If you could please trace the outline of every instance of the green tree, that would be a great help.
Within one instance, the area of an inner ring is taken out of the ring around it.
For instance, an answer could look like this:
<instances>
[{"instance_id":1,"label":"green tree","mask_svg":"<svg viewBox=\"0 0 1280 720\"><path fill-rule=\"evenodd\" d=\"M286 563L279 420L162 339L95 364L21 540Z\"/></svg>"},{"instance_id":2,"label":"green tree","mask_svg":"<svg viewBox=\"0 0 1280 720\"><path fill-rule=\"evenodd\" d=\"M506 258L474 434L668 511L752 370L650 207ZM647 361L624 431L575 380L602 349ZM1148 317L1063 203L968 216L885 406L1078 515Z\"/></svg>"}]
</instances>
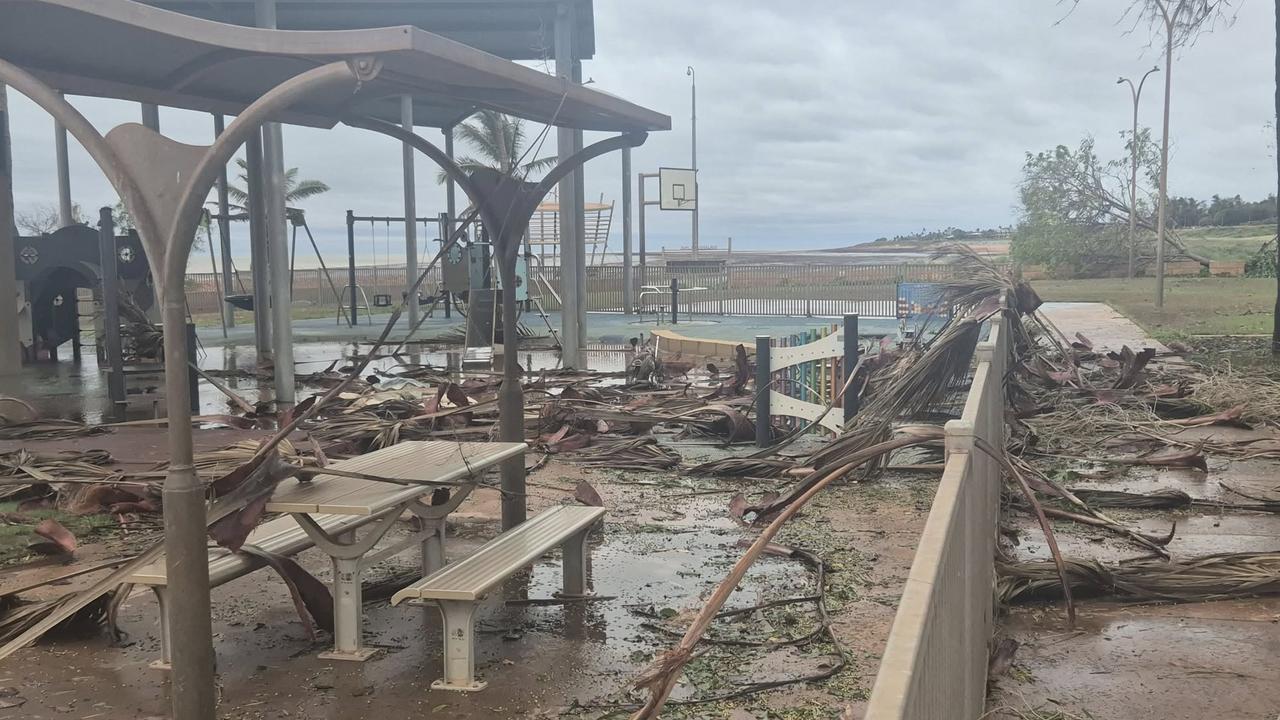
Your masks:
<instances>
[{"instance_id":1,"label":"green tree","mask_svg":"<svg viewBox=\"0 0 1280 720\"><path fill-rule=\"evenodd\" d=\"M492 110L481 110L456 128L457 135L474 150L477 155L459 158L455 161L463 171L469 174L479 168L491 168L511 176L518 170L525 176L549 169L558 161L554 156L540 158L520 164L528 150L525 146L526 136L524 121ZM443 184L449 179L442 170L437 177L438 183Z\"/></svg>"},{"instance_id":2,"label":"green tree","mask_svg":"<svg viewBox=\"0 0 1280 720\"><path fill-rule=\"evenodd\" d=\"M291 205L327 192L332 188L320 180L304 179L298 179L299 168L294 167L286 170L284 174L286 210L292 215L302 212ZM249 203L249 196L246 190L236 185L228 184L227 192L230 198L236 205L238 210L247 211ZM248 169L246 160L242 158L237 158L236 163L239 169L238 178L244 187L248 187Z\"/></svg>"},{"instance_id":3,"label":"green tree","mask_svg":"<svg viewBox=\"0 0 1280 720\"><path fill-rule=\"evenodd\" d=\"M1127 264L1127 231L1129 219L1129 159L1103 162L1097 155L1093 138L1086 136L1074 149L1062 144L1051 150L1027 154L1019 189L1021 209L1018 225L1011 242L1011 253L1017 261L1050 265L1059 274L1106 274ZM1152 238L1148 233L1155 230L1151 215L1155 203L1152 190L1159 167L1157 155L1145 129L1138 133L1140 178L1146 181L1139 187L1136 226L1145 233L1139 238L1138 257L1142 262L1149 261ZM1186 254L1204 263L1206 259L1189 253L1176 238L1171 240Z\"/></svg>"}]
</instances>

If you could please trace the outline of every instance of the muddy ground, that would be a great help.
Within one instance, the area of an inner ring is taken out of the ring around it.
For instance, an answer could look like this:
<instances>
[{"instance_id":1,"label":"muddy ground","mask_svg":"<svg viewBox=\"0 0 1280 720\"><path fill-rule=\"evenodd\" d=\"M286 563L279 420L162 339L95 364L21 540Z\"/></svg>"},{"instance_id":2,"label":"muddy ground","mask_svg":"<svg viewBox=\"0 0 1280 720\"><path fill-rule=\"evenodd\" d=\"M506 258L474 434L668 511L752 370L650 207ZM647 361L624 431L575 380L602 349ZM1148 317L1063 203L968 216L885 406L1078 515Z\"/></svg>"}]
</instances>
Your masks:
<instances>
[{"instance_id":1,"label":"muddy ground","mask_svg":"<svg viewBox=\"0 0 1280 720\"><path fill-rule=\"evenodd\" d=\"M742 551L737 543L756 534L730 518L726 506L737 491L752 497L779 487L778 482L725 481L686 477L677 472L639 473L586 469L555 461L530 475L530 511L568 501L583 478L599 489L609 513L603 530L592 539L593 592L613 599L581 604L534 607L508 604L509 600L550 597L560 583L558 557L550 555L488 599L479 619L479 672L490 687L475 695L429 689L441 672L440 620L434 607L390 607L386 600L367 602L365 641L383 651L364 664L318 660L330 639L308 640L281 581L263 570L212 591L221 718L374 718L424 716L447 718L626 717L629 681L682 632L684 624ZM783 606L712 626L712 637L762 642L764 647L715 646L688 666L664 718L832 718L861 707L868 694L936 483L936 476L918 473L832 487L782 532L777 541L814 551L828 564L825 597L849 666L825 682L789 684L766 692L710 703L682 703L732 693L749 683L824 674L840 657L830 641L770 649L768 643L808 634L816 625L813 603ZM156 607L149 593L139 591L125 604L120 623L129 638L119 647L100 635L52 641L22 651L0 664L0 717L51 718L132 718L168 715L168 687L164 673L147 667L158 655ZM812 572L794 559L767 556L754 568L727 606L732 608L816 593ZM449 556L461 557L497 533L498 494L481 489L451 517ZM92 541L77 553L84 560L116 554L142 538L111 536ZM419 559L411 550L368 571L367 581L413 572ZM706 445L676 443L685 460L711 459L727 452ZM328 558L312 549L299 557L321 579L329 578ZM43 569L5 578L7 585L50 570Z\"/></svg>"},{"instance_id":2,"label":"muddy ground","mask_svg":"<svg viewBox=\"0 0 1280 720\"><path fill-rule=\"evenodd\" d=\"M1021 643L1008 669L992 679L988 707L990 720L1276 720L1280 711L1280 597L1179 604L1126 603L1114 598L1082 598L1077 601L1078 625L1070 628L1062 603L1041 603L1009 607L998 623L998 636ZM1196 498L1236 503L1244 499L1223 485L1257 497L1280 498L1280 462L1208 455L1208 470L1133 468L1100 465L1098 478L1071 478L1062 473L1083 467L1077 458L1039 458L1035 464L1059 479L1071 479L1070 486L1148 493L1161 489L1179 489ZM1157 537L1167 534L1176 522L1176 533L1166 548L1175 559L1186 559L1215 553L1280 551L1280 515L1221 510L1209 506L1176 511L1108 509L1107 513L1126 526ZM1102 348L1117 349L1122 345L1164 348L1131 322L1102 305L1054 303L1047 306L1050 318L1069 336L1080 331ZM1064 521L1052 522L1063 556L1118 562L1144 555L1144 551L1110 533ZM1195 339L1189 358L1206 363L1280 373L1280 367L1252 341ZM1050 557L1040 528L1028 514L1005 512L1004 524L1017 532L1018 544L1008 549L1018 561ZM1183 438L1239 439L1257 437L1280 443L1280 432L1264 426L1249 431L1217 426L1185 430ZM1098 437L1097 448L1103 448L1108 438Z\"/></svg>"}]
</instances>

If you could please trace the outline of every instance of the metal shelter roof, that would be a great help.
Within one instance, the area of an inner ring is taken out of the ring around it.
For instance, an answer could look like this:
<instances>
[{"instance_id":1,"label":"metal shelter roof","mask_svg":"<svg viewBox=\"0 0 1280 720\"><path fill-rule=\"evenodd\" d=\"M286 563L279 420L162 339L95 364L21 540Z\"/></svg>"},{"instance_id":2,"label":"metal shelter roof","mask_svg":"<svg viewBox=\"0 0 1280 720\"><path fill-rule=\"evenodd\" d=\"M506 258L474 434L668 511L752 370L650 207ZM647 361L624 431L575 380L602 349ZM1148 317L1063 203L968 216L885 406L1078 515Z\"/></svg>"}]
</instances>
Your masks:
<instances>
[{"instance_id":1,"label":"metal shelter roof","mask_svg":"<svg viewBox=\"0 0 1280 720\"><path fill-rule=\"evenodd\" d=\"M279 120L331 128L342 116L363 115L399 122L399 95L414 95L414 117L418 126L449 127L480 108L490 108L541 123L592 130L621 132L670 129L670 118L607 93L563 80L411 26L335 31L268 30L220 23L124 0L11 0L0 3L0 57L37 74L52 86L69 94L107 97L234 115L284 79L325 62L376 55L384 68L353 97L346 90L310 96Z\"/></svg>"},{"instance_id":2,"label":"metal shelter roof","mask_svg":"<svg viewBox=\"0 0 1280 720\"><path fill-rule=\"evenodd\" d=\"M554 58L554 25L558 5L571 5L574 13L572 40L578 59L590 59L595 51L593 4L591 0L276 0L277 28L287 30L334 30L411 25L511 60L538 60ZM141 0L146 4L225 23L254 27L254 0Z\"/></svg>"}]
</instances>

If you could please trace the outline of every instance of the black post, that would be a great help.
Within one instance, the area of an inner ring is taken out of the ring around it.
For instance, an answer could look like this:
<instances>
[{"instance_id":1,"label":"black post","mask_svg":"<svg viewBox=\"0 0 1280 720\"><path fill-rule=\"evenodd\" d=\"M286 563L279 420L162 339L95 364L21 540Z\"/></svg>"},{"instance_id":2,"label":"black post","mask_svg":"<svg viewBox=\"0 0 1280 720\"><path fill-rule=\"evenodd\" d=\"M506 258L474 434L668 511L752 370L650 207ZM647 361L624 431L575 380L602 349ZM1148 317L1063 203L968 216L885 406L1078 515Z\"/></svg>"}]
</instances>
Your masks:
<instances>
[{"instance_id":1,"label":"black post","mask_svg":"<svg viewBox=\"0 0 1280 720\"><path fill-rule=\"evenodd\" d=\"M678 307L679 285L678 278L673 277L670 282L671 302L671 320L672 324L678 324Z\"/></svg>"},{"instance_id":2,"label":"black post","mask_svg":"<svg viewBox=\"0 0 1280 720\"><path fill-rule=\"evenodd\" d=\"M347 230L349 302L350 315L353 328L358 326L358 306L356 296L357 289L356 280L355 251L355 221L353 211L349 210L346 213Z\"/></svg>"},{"instance_id":3,"label":"black post","mask_svg":"<svg viewBox=\"0 0 1280 720\"><path fill-rule=\"evenodd\" d=\"M108 367L107 385L111 417L123 421L125 414L125 398L124 375L120 331L119 300L119 281L117 265L117 252L111 207L104 207L100 209L99 231L100 253L100 266L102 273L102 292L104 335L103 342L105 357Z\"/></svg>"},{"instance_id":4,"label":"black post","mask_svg":"<svg viewBox=\"0 0 1280 720\"><path fill-rule=\"evenodd\" d=\"M858 411L858 398L853 387L848 386L850 376L856 371L859 355L859 316L855 314L844 314L843 319L843 357L844 381L847 387L846 393L842 399L843 415L845 423L849 423Z\"/></svg>"},{"instance_id":5,"label":"black post","mask_svg":"<svg viewBox=\"0 0 1280 720\"><path fill-rule=\"evenodd\" d=\"M185 327L186 335L185 339L188 362L187 370L189 391L190 405L192 412L198 414L200 409L198 386L199 376L195 367L198 361L197 354L197 340L195 327L194 323L187 323Z\"/></svg>"},{"instance_id":6,"label":"black post","mask_svg":"<svg viewBox=\"0 0 1280 720\"><path fill-rule=\"evenodd\" d=\"M771 444L771 424L770 391L771 376L770 363L770 336L758 335L756 339L756 390L757 394L756 413L756 443L758 447L766 447Z\"/></svg>"},{"instance_id":7,"label":"black post","mask_svg":"<svg viewBox=\"0 0 1280 720\"><path fill-rule=\"evenodd\" d=\"M449 213L443 211L439 216L441 252L443 252L445 244L452 235L451 231L452 223ZM451 319L451 295L447 288L446 284L442 281L441 290L444 296L444 315L445 319ZM444 265L447 258L441 257L437 264L441 269L441 277L444 278ZM450 179L449 184L449 197L452 198L452 182Z\"/></svg>"}]
</instances>

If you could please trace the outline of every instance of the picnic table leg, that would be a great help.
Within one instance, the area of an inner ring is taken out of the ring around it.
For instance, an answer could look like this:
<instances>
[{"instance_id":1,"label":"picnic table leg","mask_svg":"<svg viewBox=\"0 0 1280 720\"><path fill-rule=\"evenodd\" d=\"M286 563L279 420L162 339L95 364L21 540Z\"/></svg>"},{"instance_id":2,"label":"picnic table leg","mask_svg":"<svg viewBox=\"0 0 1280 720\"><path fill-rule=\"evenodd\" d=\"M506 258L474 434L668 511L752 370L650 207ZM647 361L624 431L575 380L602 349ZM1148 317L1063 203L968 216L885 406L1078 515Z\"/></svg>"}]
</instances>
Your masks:
<instances>
[{"instance_id":1,"label":"picnic table leg","mask_svg":"<svg viewBox=\"0 0 1280 720\"><path fill-rule=\"evenodd\" d=\"M376 653L377 648L365 648L362 643L362 627L363 613L362 600L361 557L354 558L331 556L333 565L334 635L334 650L319 654L320 659L335 660L364 661ZM354 533L346 533L338 537L339 543L350 544L354 539Z\"/></svg>"},{"instance_id":2,"label":"picnic table leg","mask_svg":"<svg viewBox=\"0 0 1280 720\"><path fill-rule=\"evenodd\" d=\"M167 587L154 585L150 587L155 595L159 607L160 625L160 636L161 656L159 660L150 663L150 668L166 670L171 669L171 642L169 612L167 602Z\"/></svg>"},{"instance_id":3,"label":"picnic table leg","mask_svg":"<svg viewBox=\"0 0 1280 720\"><path fill-rule=\"evenodd\" d=\"M581 597L588 594L586 583L589 552L587 547L588 537L594 525L588 527L569 537L564 543L562 548L563 562L563 591L559 594L564 597Z\"/></svg>"},{"instance_id":4,"label":"picnic table leg","mask_svg":"<svg viewBox=\"0 0 1280 720\"><path fill-rule=\"evenodd\" d=\"M423 577L428 577L445 566L446 522L442 519L435 522L435 527L422 542L422 556L421 560ZM429 527L432 520L424 518L421 521Z\"/></svg>"},{"instance_id":5,"label":"picnic table leg","mask_svg":"<svg viewBox=\"0 0 1280 720\"><path fill-rule=\"evenodd\" d=\"M440 600L439 605L442 617L444 641L444 678L432 682L431 689L440 689L471 692L483 690L488 684L475 678L474 637L474 618L478 603L473 601L453 600Z\"/></svg>"}]
</instances>

